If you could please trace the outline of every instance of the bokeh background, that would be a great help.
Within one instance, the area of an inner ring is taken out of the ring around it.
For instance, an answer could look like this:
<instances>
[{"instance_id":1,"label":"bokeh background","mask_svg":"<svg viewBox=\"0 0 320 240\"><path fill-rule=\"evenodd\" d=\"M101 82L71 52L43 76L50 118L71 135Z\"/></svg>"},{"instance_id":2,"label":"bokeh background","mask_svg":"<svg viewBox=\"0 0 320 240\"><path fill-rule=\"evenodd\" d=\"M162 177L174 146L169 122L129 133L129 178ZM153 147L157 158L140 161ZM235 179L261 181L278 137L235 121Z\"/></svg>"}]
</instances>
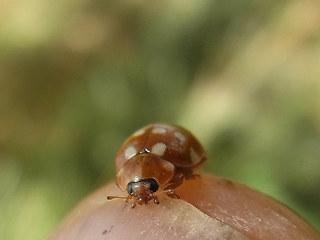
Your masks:
<instances>
[{"instance_id":1,"label":"bokeh background","mask_svg":"<svg viewBox=\"0 0 320 240\"><path fill-rule=\"evenodd\" d=\"M273 197L289 206L319 231L320 227L320 20L320 4L319 0L293 1L276 0L262 1L236 0L192 0L188 1L170 0L155 1L133 0L59 0L54 2L46 0L1 0L0 12L0 239L21 240L44 240L78 201L103 184L114 179L114 157L124 140L139 127L154 122L168 122L182 125L194 133L207 149L209 160L203 171L224 176L246 184Z\"/></svg>"}]
</instances>

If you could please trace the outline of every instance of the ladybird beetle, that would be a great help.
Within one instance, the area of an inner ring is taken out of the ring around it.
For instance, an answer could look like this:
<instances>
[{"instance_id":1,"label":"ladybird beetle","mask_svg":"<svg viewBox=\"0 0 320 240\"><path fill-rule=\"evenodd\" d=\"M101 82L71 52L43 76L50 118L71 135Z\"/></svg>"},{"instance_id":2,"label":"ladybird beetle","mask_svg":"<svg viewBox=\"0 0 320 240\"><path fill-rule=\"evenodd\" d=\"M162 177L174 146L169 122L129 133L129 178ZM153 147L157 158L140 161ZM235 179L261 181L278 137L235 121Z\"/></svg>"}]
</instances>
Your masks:
<instances>
[{"instance_id":1,"label":"ladybird beetle","mask_svg":"<svg viewBox=\"0 0 320 240\"><path fill-rule=\"evenodd\" d=\"M160 190L164 192L170 197L175 198L180 198L172 190L182 184L184 180L192 178L196 176L193 172L195 168L202 164L206 159L205 153L203 148L197 139L188 131L184 128L167 124L151 124L140 129L133 134L126 140L117 154L115 160L116 164L117 186L123 191L127 191L128 197L108 196L107 199L122 198L126 200L133 199L132 208L137 204L141 205L146 204L152 199L154 203L159 204L158 197L154 194Z\"/></svg>"}]
</instances>

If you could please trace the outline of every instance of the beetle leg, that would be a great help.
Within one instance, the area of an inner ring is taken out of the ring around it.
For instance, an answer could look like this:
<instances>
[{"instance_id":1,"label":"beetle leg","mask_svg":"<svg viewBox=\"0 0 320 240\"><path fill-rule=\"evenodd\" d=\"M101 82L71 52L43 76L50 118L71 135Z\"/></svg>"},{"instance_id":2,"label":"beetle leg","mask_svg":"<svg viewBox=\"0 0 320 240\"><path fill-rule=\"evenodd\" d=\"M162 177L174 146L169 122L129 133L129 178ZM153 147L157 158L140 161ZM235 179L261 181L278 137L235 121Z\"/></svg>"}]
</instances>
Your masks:
<instances>
[{"instance_id":1,"label":"beetle leg","mask_svg":"<svg viewBox=\"0 0 320 240\"><path fill-rule=\"evenodd\" d=\"M180 199L179 195L178 195L175 193L174 193L173 189L165 189L164 191L169 197L177 199Z\"/></svg>"},{"instance_id":2,"label":"beetle leg","mask_svg":"<svg viewBox=\"0 0 320 240\"><path fill-rule=\"evenodd\" d=\"M153 195L154 202L155 204L159 204L160 203L157 196L155 195Z\"/></svg>"}]
</instances>

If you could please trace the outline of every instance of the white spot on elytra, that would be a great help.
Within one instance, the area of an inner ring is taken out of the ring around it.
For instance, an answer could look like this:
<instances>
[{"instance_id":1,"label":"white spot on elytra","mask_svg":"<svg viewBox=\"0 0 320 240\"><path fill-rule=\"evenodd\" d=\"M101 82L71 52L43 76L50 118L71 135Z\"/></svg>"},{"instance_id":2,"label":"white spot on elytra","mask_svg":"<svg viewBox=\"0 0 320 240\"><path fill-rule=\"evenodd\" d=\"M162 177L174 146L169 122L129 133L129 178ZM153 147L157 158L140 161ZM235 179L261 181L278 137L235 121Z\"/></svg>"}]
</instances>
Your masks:
<instances>
[{"instance_id":1,"label":"white spot on elytra","mask_svg":"<svg viewBox=\"0 0 320 240\"><path fill-rule=\"evenodd\" d=\"M133 134L132 136L136 137L141 135L145 133L145 129L143 128L138 130L134 133Z\"/></svg>"},{"instance_id":2,"label":"white spot on elytra","mask_svg":"<svg viewBox=\"0 0 320 240\"><path fill-rule=\"evenodd\" d=\"M157 143L154 145L153 146L151 150L151 154L152 153L156 155L161 156L165 153L166 149L166 144L159 142L161 143Z\"/></svg>"},{"instance_id":3,"label":"white spot on elytra","mask_svg":"<svg viewBox=\"0 0 320 240\"><path fill-rule=\"evenodd\" d=\"M179 140L181 144L184 144L186 140L185 134L184 136L181 132L175 132L174 134L177 139L178 137L178 141Z\"/></svg>"},{"instance_id":4,"label":"white spot on elytra","mask_svg":"<svg viewBox=\"0 0 320 240\"><path fill-rule=\"evenodd\" d=\"M200 158L198 154L197 154L193 148L190 148L190 158L193 164L195 164L199 163L201 159Z\"/></svg>"},{"instance_id":5,"label":"white spot on elytra","mask_svg":"<svg viewBox=\"0 0 320 240\"><path fill-rule=\"evenodd\" d=\"M134 156L137 152L136 148L134 146L130 146L126 148L125 153L125 158L128 159L129 159Z\"/></svg>"},{"instance_id":6,"label":"white spot on elytra","mask_svg":"<svg viewBox=\"0 0 320 240\"><path fill-rule=\"evenodd\" d=\"M156 127L152 129L152 133L155 134L164 134L168 131L164 128Z\"/></svg>"}]
</instances>

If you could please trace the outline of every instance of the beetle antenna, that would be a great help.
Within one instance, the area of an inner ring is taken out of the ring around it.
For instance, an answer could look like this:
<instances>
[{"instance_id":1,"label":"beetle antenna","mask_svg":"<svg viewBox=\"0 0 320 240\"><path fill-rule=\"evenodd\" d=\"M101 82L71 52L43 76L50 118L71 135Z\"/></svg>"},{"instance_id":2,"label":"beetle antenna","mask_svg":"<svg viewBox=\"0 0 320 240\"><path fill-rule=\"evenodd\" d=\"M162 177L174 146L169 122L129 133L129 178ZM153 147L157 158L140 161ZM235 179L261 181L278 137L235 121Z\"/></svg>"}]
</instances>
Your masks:
<instances>
[{"instance_id":1,"label":"beetle antenna","mask_svg":"<svg viewBox=\"0 0 320 240\"><path fill-rule=\"evenodd\" d=\"M108 201L109 200L116 199L127 199L127 197L115 196L107 196Z\"/></svg>"}]
</instances>

